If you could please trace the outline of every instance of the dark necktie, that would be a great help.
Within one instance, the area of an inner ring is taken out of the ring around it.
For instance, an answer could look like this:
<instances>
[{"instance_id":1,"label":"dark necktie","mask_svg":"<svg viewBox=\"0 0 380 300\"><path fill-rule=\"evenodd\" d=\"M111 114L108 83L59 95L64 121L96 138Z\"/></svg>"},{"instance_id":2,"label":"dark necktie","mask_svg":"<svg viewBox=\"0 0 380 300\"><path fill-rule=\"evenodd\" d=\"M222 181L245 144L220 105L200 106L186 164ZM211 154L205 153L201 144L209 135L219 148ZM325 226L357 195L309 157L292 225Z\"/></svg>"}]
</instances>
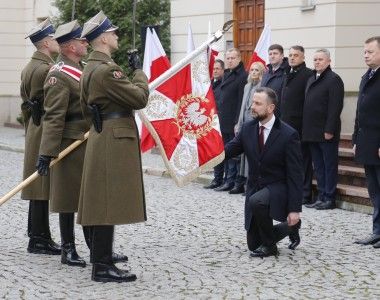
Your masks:
<instances>
[{"instance_id":1,"label":"dark necktie","mask_svg":"<svg viewBox=\"0 0 380 300\"><path fill-rule=\"evenodd\" d=\"M259 146L260 152L262 152L264 147L264 131L265 127L264 126L260 126L259 129Z\"/></svg>"},{"instance_id":2,"label":"dark necktie","mask_svg":"<svg viewBox=\"0 0 380 300\"><path fill-rule=\"evenodd\" d=\"M374 75L376 71L372 69L371 70L369 74L369 79L371 79Z\"/></svg>"}]
</instances>

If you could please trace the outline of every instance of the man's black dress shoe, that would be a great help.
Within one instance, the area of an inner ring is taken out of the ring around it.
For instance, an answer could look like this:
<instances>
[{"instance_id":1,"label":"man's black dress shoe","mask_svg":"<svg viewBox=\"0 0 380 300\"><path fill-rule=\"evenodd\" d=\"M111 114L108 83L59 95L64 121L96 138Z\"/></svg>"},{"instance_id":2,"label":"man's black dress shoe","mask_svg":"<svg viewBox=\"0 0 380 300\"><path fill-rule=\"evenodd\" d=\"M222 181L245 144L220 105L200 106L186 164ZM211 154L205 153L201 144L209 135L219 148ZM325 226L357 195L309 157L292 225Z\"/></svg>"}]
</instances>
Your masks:
<instances>
[{"instance_id":1,"label":"man's black dress shoe","mask_svg":"<svg viewBox=\"0 0 380 300\"><path fill-rule=\"evenodd\" d=\"M125 255L114 253L112 253L112 259L113 263L125 262L128 261L128 257Z\"/></svg>"},{"instance_id":2,"label":"man's black dress shoe","mask_svg":"<svg viewBox=\"0 0 380 300\"><path fill-rule=\"evenodd\" d=\"M379 241L374 244L373 245L374 248L380 248L380 241Z\"/></svg>"},{"instance_id":3,"label":"man's black dress shoe","mask_svg":"<svg viewBox=\"0 0 380 300\"><path fill-rule=\"evenodd\" d=\"M380 234L373 234L368 237L360 240L355 241L356 244L367 245L374 244L380 241Z\"/></svg>"},{"instance_id":4,"label":"man's black dress shoe","mask_svg":"<svg viewBox=\"0 0 380 300\"><path fill-rule=\"evenodd\" d=\"M300 239L299 230L301 227L301 218L298 223L290 228L289 238L291 243L288 245L288 249L295 250L296 248L300 243Z\"/></svg>"},{"instance_id":5,"label":"man's black dress shoe","mask_svg":"<svg viewBox=\"0 0 380 300\"><path fill-rule=\"evenodd\" d=\"M42 237L36 236L32 236L29 241L28 247L27 250L29 253L37 254L56 255L61 255L61 249L58 244L56 244L53 240Z\"/></svg>"},{"instance_id":6,"label":"man's black dress shoe","mask_svg":"<svg viewBox=\"0 0 380 300\"><path fill-rule=\"evenodd\" d=\"M204 186L205 189L213 189L218 187L223 183L217 182L213 180L209 185Z\"/></svg>"},{"instance_id":7,"label":"man's black dress shoe","mask_svg":"<svg viewBox=\"0 0 380 300\"><path fill-rule=\"evenodd\" d=\"M314 207L318 210L325 210L334 209L336 208L335 201L334 201L328 200L330 201L325 201L319 204Z\"/></svg>"},{"instance_id":8,"label":"man's black dress shoe","mask_svg":"<svg viewBox=\"0 0 380 300\"><path fill-rule=\"evenodd\" d=\"M245 189L244 188L244 184L240 185L235 185L229 192L229 194L239 194L244 193Z\"/></svg>"},{"instance_id":9,"label":"man's black dress shoe","mask_svg":"<svg viewBox=\"0 0 380 300\"><path fill-rule=\"evenodd\" d=\"M66 264L70 266L75 266L84 267L86 266L86 262L78 255L76 251L75 246L73 243L70 243L62 245L61 264Z\"/></svg>"},{"instance_id":10,"label":"man's black dress shoe","mask_svg":"<svg viewBox=\"0 0 380 300\"><path fill-rule=\"evenodd\" d=\"M252 252L251 252L250 256L253 257L259 257L264 258L262 257L277 256L278 254L278 250L276 245L269 247L262 245L261 246Z\"/></svg>"},{"instance_id":11,"label":"man's black dress shoe","mask_svg":"<svg viewBox=\"0 0 380 300\"><path fill-rule=\"evenodd\" d=\"M128 272L129 271L124 271L117 268L114 264L95 263L93 264L92 273L92 279L93 281L102 282L127 282L134 281L137 279L136 275Z\"/></svg>"},{"instance_id":12,"label":"man's black dress shoe","mask_svg":"<svg viewBox=\"0 0 380 300\"><path fill-rule=\"evenodd\" d=\"M234 186L226 183L214 189L214 191L230 191L233 187Z\"/></svg>"},{"instance_id":13,"label":"man's black dress shoe","mask_svg":"<svg viewBox=\"0 0 380 300\"><path fill-rule=\"evenodd\" d=\"M318 200L315 202L310 204L306 204L305 207L310 208L316 208L316 206L318 206L322 203L324 203L320 200Z\"/></svg>"}]
</instances>

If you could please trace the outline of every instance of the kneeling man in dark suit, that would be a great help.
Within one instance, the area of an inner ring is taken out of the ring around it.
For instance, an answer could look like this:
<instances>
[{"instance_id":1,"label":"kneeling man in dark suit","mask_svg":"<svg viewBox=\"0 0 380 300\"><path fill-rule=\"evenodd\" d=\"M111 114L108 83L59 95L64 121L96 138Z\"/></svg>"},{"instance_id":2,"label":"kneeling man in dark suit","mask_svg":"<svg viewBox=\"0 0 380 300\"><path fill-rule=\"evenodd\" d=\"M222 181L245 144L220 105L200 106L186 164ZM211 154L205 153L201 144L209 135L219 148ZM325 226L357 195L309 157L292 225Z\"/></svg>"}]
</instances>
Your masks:
<instances>
[{"instance_id":1,"label":"kneeling man in dark suit","mask_svg":"<svg viewBox=\"0 0 380 300\"><path fill-rule=\"evenodd\" d=\"M301 224L300 213L302 209L303 179L302 156L299 135L294 129L274 116L274 111L277 104L277 97L275 92L269 88L262 87L257 89L253 95L252 112L255 120L245 123L237 136L225 146L226 159L245 153L248 160L249 169L246 200L245 205L245 228L247 232L247 242L252 257L264 257L278 254L276 243L288 235L291 241L289 249L295 249L300 242L299 229ZM282 222L274 226L273 219Z\"/></svg>"}]
</instances>

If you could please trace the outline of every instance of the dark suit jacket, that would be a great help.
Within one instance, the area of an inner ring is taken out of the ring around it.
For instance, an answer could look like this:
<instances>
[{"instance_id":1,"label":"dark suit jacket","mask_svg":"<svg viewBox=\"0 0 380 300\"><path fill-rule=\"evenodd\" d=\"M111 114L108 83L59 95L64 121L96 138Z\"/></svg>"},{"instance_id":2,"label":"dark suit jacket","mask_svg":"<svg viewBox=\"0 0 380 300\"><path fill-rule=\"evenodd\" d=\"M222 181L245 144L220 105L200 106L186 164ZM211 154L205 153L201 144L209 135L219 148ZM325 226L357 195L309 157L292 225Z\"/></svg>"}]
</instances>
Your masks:
<instances>
[{"instance_id":1,"label":"dark suit jacket","mask_svg":"<svg viewBox=\"0 0 380 300\"><path fill-rule=\"evenodd\" d=\"M224 74L223 80L220 86L220 99L219 116L221 131L223 133L234 133L234 127L238 120L239 115L241 106L242 99L244 91L244 87L247 82L247 74L245 70L242 61L235 69L230 71L226 70Z\"/></svg>"},{"instance_id":2,"label":"dark suit jacket","mask_svg":"<svg viewBox=\"0 0 380 300\"><path fill-rule=\"evenodd\" d=\"M333 134L334 136L333 140L338 141L340 137L341 124L340 115L343 108L344 92L344 84L340 77L328 67L324 72L323 71L317 80L315 76L317 72L313 71L313 75L309 79L306 86L303 114L302 140L308 142L325 142L324 134L325 132Z\"/></svg>"},{"instance_id":3,"label":"dark suit jacket","mask_svg":"<svg viewBox=\"0 0 380 300\"><path fill-rule=\"evenodd\" d=\"M305 90L308 79L312 76L313 73L311 69L307 68L305 63L302 64L294 68L293 73L290 73L290 68L286 71L281 96L281 120L287 123L292 127L297 130L300 136L302 136L302 129L303 111L305 96Z\"/></svg>"},{"instance_id":4,"label":"dark suit jacket","mask_svg":"<svg viewBox=\"0 0 380 300\"><path fill-rule=\"evenodd\" d=\"M378 154L378 150L380 147L380 69L377 70L371 79L368 77L370 69L363 75L360 85L357 106L354 132L353 135L353 144L356 144L356 150L355 159L360 163L370 165L380 165L380 160Z\"/></svg>"},{"instance_id":5,"label":"dark suit jacket","mask_svg":"<svg viewBox=\"0 0 380 300\"><path fill-rule=\"evenodd\" d=\"M242 128L236 137L225 146L226 160L244 152L247 157L249 168L245 212L245 227L248 231L252 218L252 211L247 207L249 197L262 188L267 187L270 192L270 216L274 219L280 221L285 221L289 212L301 212L302 208L302 190L303 182L302 159L299 136L297 132L291 127L277 118L269 135L262 153L259 152L258 135L258 121L254 120L243 124Z\"/></svg>"}]
</instances>

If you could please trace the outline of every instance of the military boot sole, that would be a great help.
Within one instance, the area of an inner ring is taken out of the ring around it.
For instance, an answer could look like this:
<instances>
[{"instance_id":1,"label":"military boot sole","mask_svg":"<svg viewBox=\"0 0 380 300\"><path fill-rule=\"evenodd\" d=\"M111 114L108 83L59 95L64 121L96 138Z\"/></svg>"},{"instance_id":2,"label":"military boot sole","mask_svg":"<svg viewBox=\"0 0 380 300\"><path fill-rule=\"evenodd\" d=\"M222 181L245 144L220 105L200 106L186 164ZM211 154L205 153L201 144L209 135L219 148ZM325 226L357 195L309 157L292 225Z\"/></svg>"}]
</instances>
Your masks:
<instances>
[{"instance_id":1,"label":"military boot sole","mask_svg":"<svg viewBox=\"0 0 380 300\"><path fill-rule=\"evenodd\" d=\"M135 275L121 278L111 278L107 277L93 276L92 279L93 281L100 282L105 282L103 283L110 282L115 282L119 283L126 282L131 282L136 280L137 278L137 276Z\"/></svg>"}]
</instances>

